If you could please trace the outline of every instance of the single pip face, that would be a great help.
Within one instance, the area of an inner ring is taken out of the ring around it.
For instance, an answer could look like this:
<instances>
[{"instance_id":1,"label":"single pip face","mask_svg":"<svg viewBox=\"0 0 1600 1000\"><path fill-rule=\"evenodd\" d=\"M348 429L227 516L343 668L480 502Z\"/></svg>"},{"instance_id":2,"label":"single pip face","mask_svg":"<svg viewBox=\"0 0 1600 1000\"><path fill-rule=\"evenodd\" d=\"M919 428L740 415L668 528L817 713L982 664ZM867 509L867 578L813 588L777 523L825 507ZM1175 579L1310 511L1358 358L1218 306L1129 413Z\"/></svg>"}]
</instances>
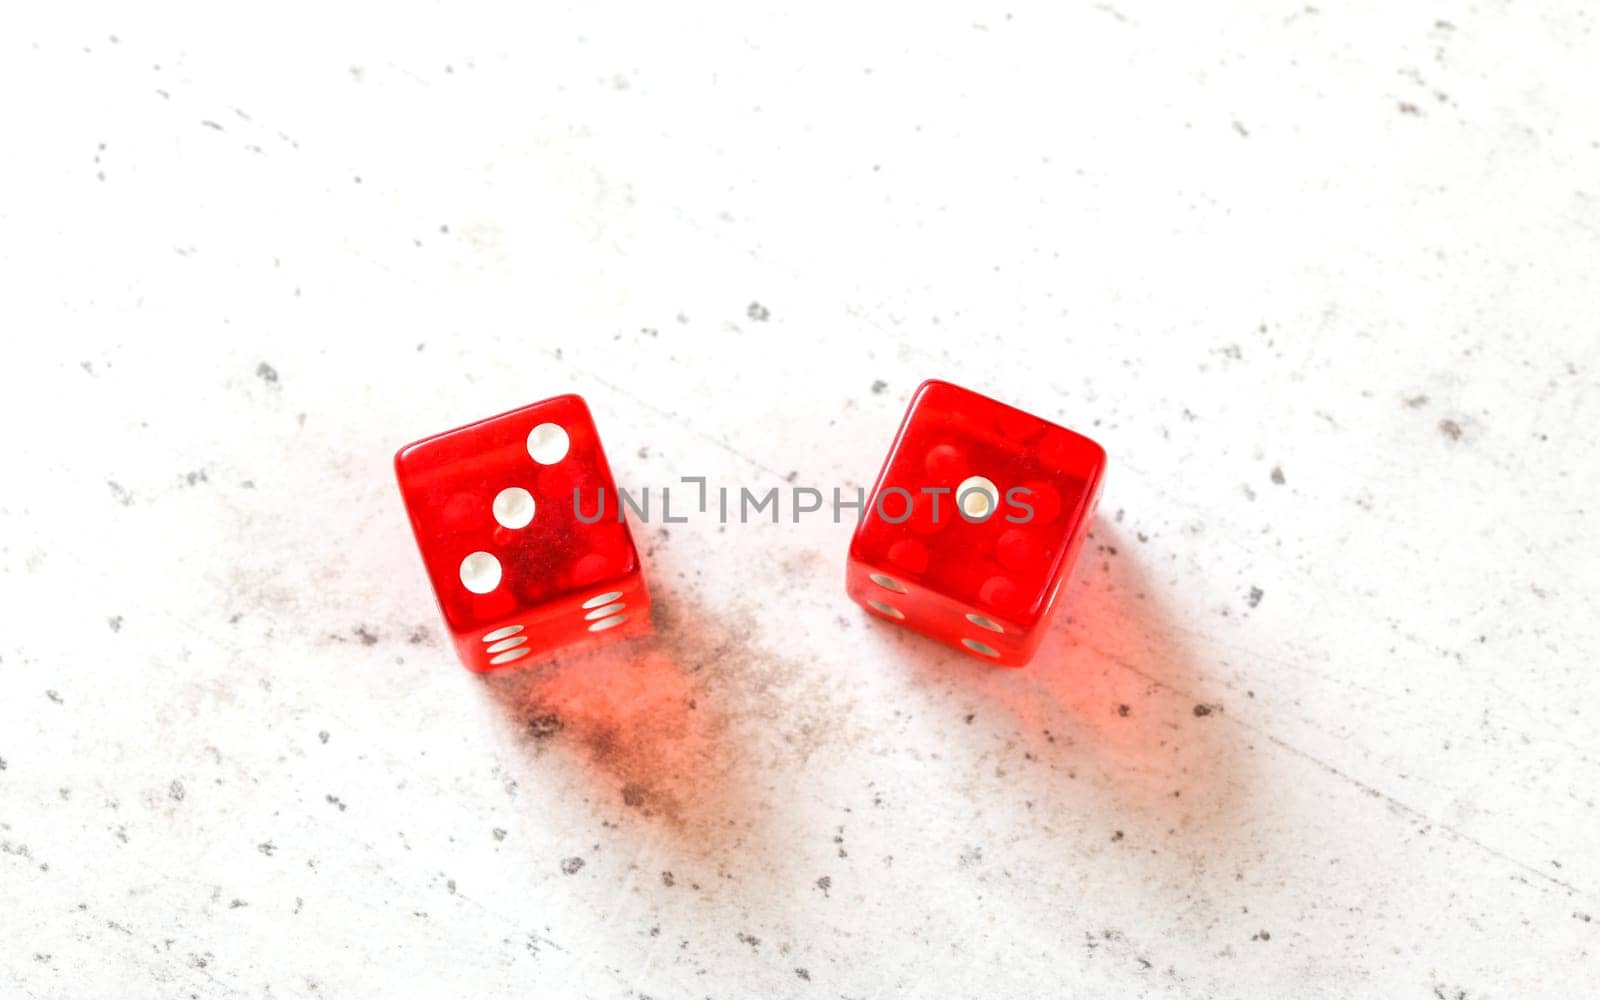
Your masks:
<instances>
[{"instance_id":1,"label":"single pip face","mask_svg":"<svg viewBox=\"0 0 1600 1000\"><path fill-rule=\"evenodd\" d=\"M400 449L395 458L396 474L422 557L446 622L464 663L472 670L483 671L575 643L636 632L647 626L649 602L636 549L616 499L615 485L588 408L579 396L563 395L419 441ZM593 513L603 495L615 515L595 520ZM578 517L580 496L587 519Z\"/></svg>"},{"instance_id":2,"label":"single pip face","mask_svg":"<svg viewBox=\"0 0 1600 1000\"><path fill-rule=\"evenodd\" d=\"M1088 438L1017 409L946 382L929 380L917 388L852 539L847 567L847 592L876 614L1000 664L1023 666L1035 652L1094 515L1106 461L1104 450Z\"/></svg>"}]
</instances>

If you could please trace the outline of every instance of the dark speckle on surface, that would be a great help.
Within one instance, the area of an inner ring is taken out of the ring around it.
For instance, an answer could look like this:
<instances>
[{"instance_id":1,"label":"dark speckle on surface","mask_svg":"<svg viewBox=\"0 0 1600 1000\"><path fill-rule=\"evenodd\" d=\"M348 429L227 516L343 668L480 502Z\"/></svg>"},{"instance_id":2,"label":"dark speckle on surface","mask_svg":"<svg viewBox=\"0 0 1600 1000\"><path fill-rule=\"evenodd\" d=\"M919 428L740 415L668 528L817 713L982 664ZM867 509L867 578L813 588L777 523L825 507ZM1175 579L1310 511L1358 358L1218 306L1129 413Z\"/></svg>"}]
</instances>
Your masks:
<instances>
[{"instance_id":1,"label":"dark speckle on surface","mask_svg":"<svg viewBox=\"0 0 1600 1000\"><path fill-rule=\"evenodd\" d=\"M794 971L798 978L807 981L811 981L811 976L808 970L802 967L797 967Z\"/></svg>"},{"instance_id":2,"label":"dark speckle on surface","mask_svg":"<svg viewBox=\"0 0 1600 1000\"><path fill-rule=\"evenodd\" d=\"M275 368L268 363L264 361L259 363L255 373L260 378L266 383L274 386L279 383L279 375Z\"/></svg>"},{"instance_id":3,"label":"dark speckle on surface","mask_svg":"<svg viewBox=\"0 0 1600 1000\"><path fill-rule=\"evenodd\" d=\"M502 828L494 828L492 831L492 835L496 841L504 841L507 835L507 831Z\"/></svg>"},{"instance_id":4,"label":"dark speckle on surface","mask_svg":"<svg viewBox=\"0 0 1600 1000\"><path fill-rule=\"evenodd\" d=\"M1250 589L1247 599L1249 607L1256 608L1260 603L1264 595L1264 591L1259 587L1253 585Z\"/></svg>"},{"instance_id":5,"label":"dark speckle on surface","mask_svg":"<svg viewBox=\"0 0 1600 1000\"><path fill-rule=\"evenodd\" d=\"M770 317L770 310L759 302L752 301L747 308L746 313L750 319L759 322L766 322Z\"/></svg>"},{"instance_id":6,"label":"dark speckle on surface","mask_svg":"<svg viewBox=\"0 0 1600 1000\"><path fill-rule=\"evenodd\" d=\"M1213 706L1203 704L1196 704L1193 708L1193 714L1197 717L1205 717L1211 715L1214 711Z\"/></svg>"},{"instance_id":7,"label":"dark speckle on surface","mask_svg":"<svg viewBox=\"0 0 1600 1000\"><path fill-rule=\"evenodd\" d=\"M1128 704L1119 704L1117 708L1117 714L1121 717L1127 718L1130 715L1131 709Z\"/></svg>"},{"instance_id":8,"label":"dark speckle on surface","mask_svg":"<svg viewBox=\"0 0 1600 1000\"><path fill-rule=\"evenodd\" d=\"M674 886L676 882L674 874L669 870L665 870L661 872L661 878L663 885L669 888Z\"/></svg>"},{"instance_id":9,"label":"dark speckle on surface","mask_svg":"<svg viewBox=\"0 0 1600 1000\"><path fill-rule=\"evenodd\" d=\"M874 394L882 394L887 390L888 383L882 379L878 379L873 382L871 386L871 392Z\"/></svg>"},{"instance_id":10,"label":"dark speckle on surface","mask_svg":"<svg viewBox=\"0 0 1600 1000\"><path fill-rule=\"evenodd\" d=\"M108 479L107 484L112 492L113 496L118 503L125 507L133 505L134 498L132 493L116 481L109 481Z\"/></svg>"},{"instance_id":11,"label":"dark speckle on surface","mask_svg":"<svg viewBox=\"0 0 1600 1000\"><path fill-rule=\"evenodd\" d=\"M586 862L583 858L574 856L564 859L560 864L560 868L563 874L570 875L575 874L583 868Z\"/></svg>"},{"instance_id":12,"label":"dark speckle on surface","mask_svg":"<svg viewBox=\"0 0 1600 1000\"><path fill-rule=\"evenodd\" d=\"M1459 423L1450 419L1444 419L1439 422L1438 427L1439 431L1443 436L1452 441L1459 441L1463 435L1463 430Z\"/></svg>"},{"instance_id":13,"label":"dark speckle on surface","mask_svg":"<svg viewBox=\"0 0 1600 1000\"><path fill-rule=\"evenodd\" d=\"M123 617L119 615L108 617L107 622L109 627L114 633L120 631L124 621Z\"/></svg>"},{"instance_id":14,"label":"dark speckle on surface","mask_svg":"<svg viewBox=\"0 0 1600 1000\"><path fill-rule=\"evenodd\" d=\"M169 785L169 797L175 801L183 801L186 795L186 790L182 781L178 779L173 779Z\"/></svg>"},{"instance_id":15,"label":"dark speckle on surface","mask_svg":"<svg viewBox=\"0 0 1600 1000\"><path fill-rule=\"evenodd\" d=\"M53 702L57 704L63 704L63 698L55 689L46 690L46 696Z\"/></svg>"},{"instance_id":16,"label":"dark speckle on surface","mask_svg":"<svg viewBox=\"0 0 1600 1000\"><path fill-rule=\"evenodd\" d=\"M557 735L563 728L562 720L557 715L550 713L543 713L530 718L528 722L529 733L535 740L545 740Z\"/></svg>"},{"instance_id":17,"label":"dark speckle on surface","mask_svg":"<svg viewBox=\"0 0 1600 1000\"><path fill-rule=\"evenodd\" d=\"M358 625L352 630L357 637L363 646L374 646L379 640L379 635L364 625Z\"/></svg>"},{"instance_id":18,"label":"dark speckle on surface","mask_svg":"<svg viewBox=\"0 0 1600 1000\"><path fill-rule=\"evenodd\" d=\"M1281 466L1274 466L1270 475L1271 480L1274 484L1282 485L1287 481Z\"/></svg>"},{"instance_id":19,"label":"dark speckle on surface","mask_svg":"<svg viewBox=\"0 0 1600 1000\"><path fill-rule=\"evenodd\" d=\"M328 731L324 730L318 732L318 737L321 743L325 744L329 743L330 735Z\"/></svg>"},{"instance_id":20,"label":"dark speckle on surface","mask_svg":"<svg viewBox=\"0 0 1600 1000\"><path fill-rule=\"evenodd\" d=\"M815 882L815 886L827 896L831 887L832 882L830 876L825 875L818 878Z\"/></svg>"}]
</instances>

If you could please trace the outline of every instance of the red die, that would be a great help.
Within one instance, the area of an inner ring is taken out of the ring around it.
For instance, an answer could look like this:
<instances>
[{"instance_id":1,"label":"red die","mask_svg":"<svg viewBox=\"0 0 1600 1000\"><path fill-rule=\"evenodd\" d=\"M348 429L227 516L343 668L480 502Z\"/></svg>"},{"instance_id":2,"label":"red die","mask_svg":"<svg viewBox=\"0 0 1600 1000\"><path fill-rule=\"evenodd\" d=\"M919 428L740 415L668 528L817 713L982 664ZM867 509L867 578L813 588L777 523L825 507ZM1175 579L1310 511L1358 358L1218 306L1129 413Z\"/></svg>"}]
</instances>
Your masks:
<instances>
[{"instance_id":1,"label":"red die","mask_svg":"<svg viewBox=\"0 0 1600 1000\"><path fill-rule=\"evenodd\" d=\"M638 555L622 513L611 474L589 410L579 395L561 395L402 447L395 459L397 478L421 554L447 624L464 664L476 672L581 641L632 633L646 628L650 606Z\"/></svg>"},{"instance_id":2,"label":"red die","mask_svg":"<svg viewBox=\"0 0 1600 1000\"><path fill-rule=\"evenodd\" d=\"M847 567L847 591L853 599L880 615L1001 664L1019 666L1027 663L1042 639L1059 592L1070 571L1094 513L1105 468L1105 451L1090 439L1009 406L945 382L930 379L917 388L852 540Z\"/></svg>"}]
</instances>

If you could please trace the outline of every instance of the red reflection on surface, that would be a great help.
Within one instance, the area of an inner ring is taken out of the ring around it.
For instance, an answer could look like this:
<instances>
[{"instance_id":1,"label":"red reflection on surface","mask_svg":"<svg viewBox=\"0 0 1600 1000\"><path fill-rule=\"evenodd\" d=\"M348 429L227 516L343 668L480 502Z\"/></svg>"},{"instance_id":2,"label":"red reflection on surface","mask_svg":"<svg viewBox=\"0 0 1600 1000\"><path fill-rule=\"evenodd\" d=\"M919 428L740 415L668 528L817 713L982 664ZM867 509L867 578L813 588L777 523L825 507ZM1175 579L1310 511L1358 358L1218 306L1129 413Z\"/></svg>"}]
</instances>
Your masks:
<instances>
[{"instance_id":1,"label":"red reflection on surface","mask_svg":"<svg viewBox=\"0 0 1600 1000\"><path fill-rule=\"evenodd\" d=\"M678 837L690 854L705 853L752 827L757 809L747 797L750 781L740 775L747 755L738 752L735 720L718 702L715 668L722 650L736 644L718 620L693 614L680 602L665 604L658 594L653 633L573 655L540 666L488 675L484 681L526 747L536 756L549 749L575 757L604 799Z\"/></svg>"}]
</instances>

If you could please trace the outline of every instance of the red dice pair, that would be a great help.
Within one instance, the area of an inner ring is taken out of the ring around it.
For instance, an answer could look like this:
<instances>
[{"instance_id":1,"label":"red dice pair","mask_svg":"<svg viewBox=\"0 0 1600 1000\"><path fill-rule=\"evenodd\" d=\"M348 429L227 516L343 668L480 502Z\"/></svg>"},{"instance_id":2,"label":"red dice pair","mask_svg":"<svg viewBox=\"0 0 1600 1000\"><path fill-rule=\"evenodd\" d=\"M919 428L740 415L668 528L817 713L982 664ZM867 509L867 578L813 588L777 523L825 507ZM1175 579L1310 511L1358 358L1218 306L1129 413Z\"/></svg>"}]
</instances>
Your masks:
<instances>
[{"instance_id":1,"label":"red dice pair","mask_svg":"<svg viewBox=\"0 0 1600 1000\"><path fill-rule=\"evenodd\" d=\"M1035 652L1092 518L1105 466L1104 450L1083 436L949 383L929 380L917 389L849 546L848 594L873 612L998 664L1023 665ZM482 672L561 647L644 631L648 625L649 599L638 558L592 418L580 397L567 394L414 443L396 454L396 472L416 538L450 632L467 667Z\"/></svg>"}]
</instances>

